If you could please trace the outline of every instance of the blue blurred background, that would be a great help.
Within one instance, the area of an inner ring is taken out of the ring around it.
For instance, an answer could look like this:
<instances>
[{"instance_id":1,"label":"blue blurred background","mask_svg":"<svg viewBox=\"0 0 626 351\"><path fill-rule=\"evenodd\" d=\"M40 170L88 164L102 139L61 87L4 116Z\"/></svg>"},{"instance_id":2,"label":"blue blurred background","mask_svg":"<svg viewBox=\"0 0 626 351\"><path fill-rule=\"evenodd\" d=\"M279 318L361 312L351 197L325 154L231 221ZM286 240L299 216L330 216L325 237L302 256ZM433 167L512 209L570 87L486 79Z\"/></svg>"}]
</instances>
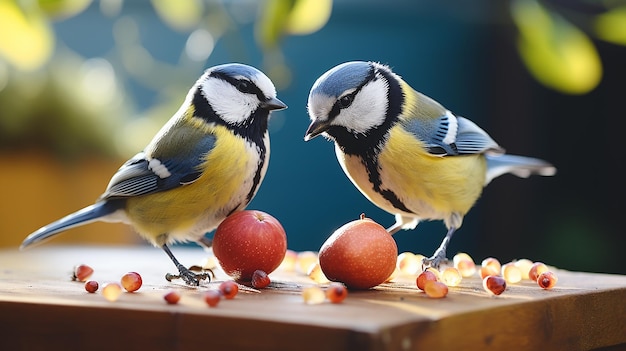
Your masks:
<instances>
[{"instance_id":1,"label":"blue blurred background","mask_svg":"<svg viewBox=\"0 0 626 351\"><path fill-rule=\"evenodd\" d=\"M393 216L374 207L351 185L336 161L332 143L321 138L305 143L302 138L309 122L306 110L308 91L318 76L337 64L351 60L372 60L388 64L416 89L438 100L452 111L475 121L509 152L544 158L559 168L556 177L521 179L506 175L491 183L450 244L449 257L461 250L469 253L478 261L490 255L505 261L524 257L573 270L626 273L626 266L619 258L625 245L621 219L626 186L617 167L625 165L622 150L626 69L626 38L619 34L626 10L584 1L453 1L375 0L199 1L45 0L25 2L6 1L0 5L0 192L4 194L0 212L1 245L16 247L29 232L96 199L119 164L142 148L178 107L190 87L205 68L227 62L241 62L261 68L276 84L279 96L290 108L273 114L270 126L272 145L270 166L264 182L249 208L263 210L279 218L287 232L289 249L317 250L334 229L364 213L386 227L394 222ZM54 243L143 243L124 225L96 224L69 232ZM446 233L442 222L423 222L413 231L402 231L394 236L401 250L431 255Z\"/></svg>"}]
</instances>

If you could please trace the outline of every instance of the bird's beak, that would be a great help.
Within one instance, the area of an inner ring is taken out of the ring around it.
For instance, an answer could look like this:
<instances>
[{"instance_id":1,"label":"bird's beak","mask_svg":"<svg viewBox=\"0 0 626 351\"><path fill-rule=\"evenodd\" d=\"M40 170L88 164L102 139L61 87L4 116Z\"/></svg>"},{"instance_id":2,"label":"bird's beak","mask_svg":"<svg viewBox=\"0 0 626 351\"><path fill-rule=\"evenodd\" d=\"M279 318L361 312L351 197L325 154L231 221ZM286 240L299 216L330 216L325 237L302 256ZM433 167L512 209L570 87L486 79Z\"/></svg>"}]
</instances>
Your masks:
<instances>
[{"instance_id":1,"label":"bird's beak","mask_svg":"<svg viewBox=\"0 0 626 351\"><path fill-rule=\"evenodd\" d=\"M271 99L265 101L261 103L261 107L268 110L272 111L273 110L279 110L286 109L287 105L285 104L280 100L276 98L269 98Z\"/></svg>"},{"instance_id":2,"label":"bird's beak","mask_svg":"<svg viewBox=\"0 0 626 351\"><path fill-rule=\"evenodd\" d=\"M330 124L326 121L325 121L316 120L311 123L306 132L304 138L305 141L308 141L319 135L324 132L329 128Z\"/></svg>"}]
</instances>

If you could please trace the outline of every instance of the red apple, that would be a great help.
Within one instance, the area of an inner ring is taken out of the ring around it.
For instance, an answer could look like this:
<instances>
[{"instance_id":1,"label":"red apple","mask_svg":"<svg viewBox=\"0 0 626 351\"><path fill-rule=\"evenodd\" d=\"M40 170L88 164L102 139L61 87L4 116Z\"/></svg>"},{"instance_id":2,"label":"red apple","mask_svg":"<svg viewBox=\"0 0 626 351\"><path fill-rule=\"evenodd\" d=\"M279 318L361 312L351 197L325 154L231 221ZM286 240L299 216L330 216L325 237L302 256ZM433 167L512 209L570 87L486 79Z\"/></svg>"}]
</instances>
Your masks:
<instances>
[{"instance_id":1,"label":"red apple","mask_svg":"<svg viewBox=\"0 0 626 351\"><path fill-rule=\"evenodd\" d=\"M277 219L266 213L256 210L245 210L229 215L218 227L213 238L213 251L220 265L226 274L240 282L250 282L254 271L261 270L268 274L272 272L281 264L287 249L287 241L284 229Z\"/></svg>"},{"instance_id":2,"label":"red apple","mask_svg":"<svg viewBox=\"0 0 626 351\"><path fill-rule=\"evenodd\" d=\"M361 219L350 222L337 229L326 241L322 246L319 252L319 260L322 271L329 280L343 283L350 289L368 289L386 281L395 270L397 257L397 245L389 233L381 225L361 215Z\"/></svg>"}]
</instances>

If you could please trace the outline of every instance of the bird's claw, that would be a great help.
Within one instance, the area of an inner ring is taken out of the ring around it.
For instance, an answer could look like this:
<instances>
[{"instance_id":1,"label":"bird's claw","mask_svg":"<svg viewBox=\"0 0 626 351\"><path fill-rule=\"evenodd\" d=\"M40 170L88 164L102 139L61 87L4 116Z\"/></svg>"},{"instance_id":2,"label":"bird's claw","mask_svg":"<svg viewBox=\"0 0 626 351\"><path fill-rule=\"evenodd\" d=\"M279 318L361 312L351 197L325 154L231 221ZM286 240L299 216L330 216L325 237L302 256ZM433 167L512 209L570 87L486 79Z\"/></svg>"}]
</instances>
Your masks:
<instances>
[{"instance_id":1,"label":"bird's claw","mask_svg":"<svg viewBox=\"0 0 626 351\"><path fill-rule=\"evenodd\" d=\"M438 269L442 263L447 261L446 253L445 250L438 250L429 258L424 258L422 262L422 268L426 268L431 267Z\"/></svg>"},{"instance_id":2,"label":"bird's claw","mask_svg":"<svg viewBox=\"0 0 626 351\"><path fill-rule=\"evenodd\" d=\"M165 279L170 282L175 279L182 279L187 285L194 286L199 286L201 280L206 280L211 281L211 277L215 277L213 271L209 269L210 270L203 270L198 273L195 273L185 267L181 266L179 269L179 274L175 274L167 273Z\"/></svg>"}]
</instances>

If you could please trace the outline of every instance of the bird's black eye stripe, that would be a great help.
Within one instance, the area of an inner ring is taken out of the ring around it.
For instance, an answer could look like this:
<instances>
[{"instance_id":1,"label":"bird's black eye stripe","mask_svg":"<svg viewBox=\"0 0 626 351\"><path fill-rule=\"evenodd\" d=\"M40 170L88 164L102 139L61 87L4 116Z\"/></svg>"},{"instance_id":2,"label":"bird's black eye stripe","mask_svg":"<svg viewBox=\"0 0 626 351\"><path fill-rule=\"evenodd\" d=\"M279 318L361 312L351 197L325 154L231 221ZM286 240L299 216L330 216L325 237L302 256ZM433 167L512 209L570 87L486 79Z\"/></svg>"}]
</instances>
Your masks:
<instances>
[{"instance_id":1,"label":"bird's black eye stripe","mask_svg":"<svg viewBox=\"0 0 626 351\"><path fill-rule=\"evenodd\" d=\"M252 91L252 87L253 85L248 81L244 80L240 80L236 83L235 87L240 91L244 93L255 93Z\"/></svg>"},{"instance_id":2,"label":"bird's black eye stripe","mask_svg":"<svg viewBox=\"0 0 626 351\"><path fill-rule=\"evenodd\" d=\"M210 75L212 76L228 82L232 85L238 90L243 93L256 95L260 101L267 100L263 93L252 81L245 79L237 79L233 77L223 73L219 72L212 72Z\"/></svg>"},{"instance_id":3,"label":"bird's black eye stripe","mask_svg":"<svg viewBox=\"0 0 626 351\"><path fill-rule=\"evenodd\" d=\"M339 107L343 109L349 107L352 103L354 99L354 93L350 94L349 94L342 97L338 100Z\"/></svg>"},{"instance_id":4,"label":"bird's black eye stripe","mask_svg":"<svg viewBox=\"0 0 626 351\"><path fill-rule=\"evenodd\" d=\"M353 102L355 97L361 90L368 83L377 79L376 72L373 67L370 68L368 76L364 80L352 93L345 95L340 98L334 103L332 108L328 115L329 120L333 119L339 114L341 109L349 108Z\"/></svg>"}]
</instances>

